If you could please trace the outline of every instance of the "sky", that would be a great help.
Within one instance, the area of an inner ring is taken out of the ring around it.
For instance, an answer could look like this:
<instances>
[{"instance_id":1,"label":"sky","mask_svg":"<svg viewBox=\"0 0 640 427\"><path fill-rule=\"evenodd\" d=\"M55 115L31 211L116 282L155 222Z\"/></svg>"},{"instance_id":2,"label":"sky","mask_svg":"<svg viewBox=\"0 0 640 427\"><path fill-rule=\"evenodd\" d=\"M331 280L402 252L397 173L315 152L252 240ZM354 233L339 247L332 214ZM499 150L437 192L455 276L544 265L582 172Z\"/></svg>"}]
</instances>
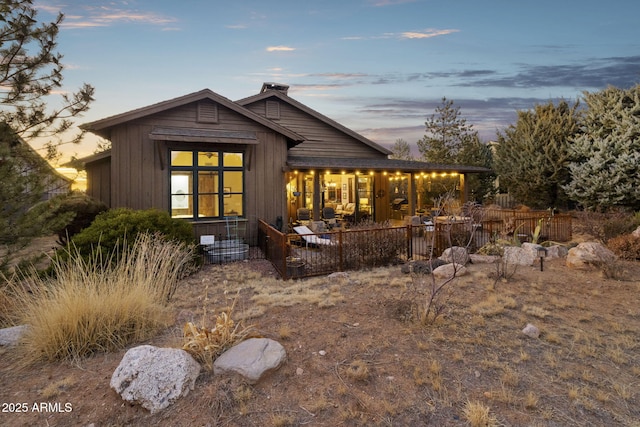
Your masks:
<instances>
[{"instance_id":1,"label":"sky","mask_svg":"<svg viewBox=\"0 0 640 427\"><path fill-rule=\"evenodd\" d=\"M496 133L517 122L517 112L562 99L576 101L585 91L596 92L610 85L626 89L640 82L640 2L632 0L547 0L527 1L505 0L325 0L321 1L215 0L81 0L35 0L39 20L51 22L59 11L66 15L58 39L65 67L63 89L73 93L85 82L95 87L95 100L89 112L75 121L79 125L208 88L234 101L259 93L263 81L289 84L291 97L387 148L400 138L414 145L425 133L425 123L446 96L486 142L496 138ZM90 136L79 146L66 147L63 162L73 155L81 157L96 151L97 137Z\"/></svg>"}]
</instances>

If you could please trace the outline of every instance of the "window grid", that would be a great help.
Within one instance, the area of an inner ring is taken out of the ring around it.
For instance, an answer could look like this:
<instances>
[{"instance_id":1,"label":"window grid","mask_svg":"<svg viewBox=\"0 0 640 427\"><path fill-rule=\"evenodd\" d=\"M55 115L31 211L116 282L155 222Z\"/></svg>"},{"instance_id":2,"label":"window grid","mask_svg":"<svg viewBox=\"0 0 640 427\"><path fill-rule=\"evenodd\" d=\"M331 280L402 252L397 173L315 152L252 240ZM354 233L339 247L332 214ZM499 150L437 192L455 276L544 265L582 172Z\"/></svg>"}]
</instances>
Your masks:
<instances>
[{"instance_id":1,"label":"window grid","mask_svg":"<svg viewBox=\"0 0 640 427\"><path fill-rule=\"evenodd\" d=\"M244 217L244 156L241 152L188 150L170 150L171 163L170 168L170 210L172 217L177 217L197 220L202 219L221 219L231 216L237 216Z\"/></svg>"}]
</instances>

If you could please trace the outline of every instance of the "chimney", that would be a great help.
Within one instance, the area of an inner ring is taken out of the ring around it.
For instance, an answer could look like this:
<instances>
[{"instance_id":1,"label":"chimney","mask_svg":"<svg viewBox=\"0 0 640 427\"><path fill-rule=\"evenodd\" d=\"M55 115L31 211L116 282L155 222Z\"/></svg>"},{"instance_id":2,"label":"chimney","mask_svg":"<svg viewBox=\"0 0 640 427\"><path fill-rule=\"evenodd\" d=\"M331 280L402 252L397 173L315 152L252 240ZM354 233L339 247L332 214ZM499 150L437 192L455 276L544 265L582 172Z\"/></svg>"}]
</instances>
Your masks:
<instances>
[{"instance_id":1,"label":"chimney","mask_svg":"<svg viewBox=\"0 0 640 427\"><path fill-rule=\"evenodd\" d=\"M269 90L272 90L277 91L286 95L287 95L289 87L288 85L278 83L270 82L265 82L262 86L260 93L263 93Z\"/></svg>"}]
</instances>

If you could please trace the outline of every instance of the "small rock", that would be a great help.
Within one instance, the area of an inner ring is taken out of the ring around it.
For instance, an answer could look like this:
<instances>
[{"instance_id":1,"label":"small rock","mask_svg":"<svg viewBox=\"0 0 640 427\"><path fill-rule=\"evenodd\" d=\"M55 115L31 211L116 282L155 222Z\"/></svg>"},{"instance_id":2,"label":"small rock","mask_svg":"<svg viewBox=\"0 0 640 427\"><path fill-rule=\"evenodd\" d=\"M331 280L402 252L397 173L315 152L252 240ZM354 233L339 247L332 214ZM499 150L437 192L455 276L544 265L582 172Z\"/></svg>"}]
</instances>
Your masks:
<instances>
[{"instance_id":1,"label":"small rock","mask_svg":"<svg viewBox=\"0 0 640 427\"><path fill-rule=\"evenodd\" d=\"M143 345L127 351L111 378L110 385L126 402L138 403L153 414L167 407L176 400L188 394L190 390L194 389L196 379L199 374L201 367L187 352L181 349L165 348L159 348L148 345Z\"/></svg>"},{"instance_id":2,"label":"small rock","mask_svg":"<svg viewBox=\"0 0 640 427\"><path fill-rule=\"evenodd\" d=\"M0 346L10 346L18 344L18 343L28 328L28 325L20 325L7 328L0 329Z\"/></svg>"},{"instance_id":3,"label":"small rock","mask_svg":"<svg viewBox=\"0 0 640 427\"><path fill-rule=\"evenodd\" d=\"M327 278L338 279L347 279L349 278L349 274L346 272L335 272L328 275Z\"/></svg>"},{"instance_id":4,"label":"small rock","mask_svg":"<svg viewBox=\"0 0 640 427\"><path fill-rule=\"evenodd\" d=\"M301 368L299 366L296 370L296 374L299 376L303 374L304 372L305 371Z\"/></svg>"},{"instance_id":5,"label":"small rock","mask_svg":"<svg viewBox=\"0 0 640 427\"><path fill-rule=\"evenodd\" d=\"M318 352L320 356L324 356L326 355L326 351L322 350L321 350Z\"/></svg>"},{"instance_id":6,"label":"small rock","mask_svg":"<svg viewBox=\"0 0 640 427\"><path fill-rule=\"evenodd\" d=\"M535 325L528 323L522 331L522 333L532 338L539 338L540 334L540 331Z\"/></svg>"},{"instance_id":7,"label":"small rock","mask_svg":"<svg viewBox=\"0 0 640 427\"><path fill-rule=\"evenodd\" d=\"M405 274L413 273L418 274L431 274L432 270L442 265L448 264L444 260L437 258L429 260L421 260L411 261L408 263L401 266L401 272Z\"/></svg>"},{"instance_id":8,"label":"small rock","mask_svg":"<svg viewBox=\"0 0 640 427\"><path fill-rule=\"evenodd\" d=\"M568 249L566 246L558 245L553 245L547 248L547 250L546 259L554 259L563 258L567 256L568 254Z\"/></svg>"},{"instance_id":9,"label":"small rock","mask_svg":"<svg viewBox=\"0 0 640 427\"><path fill-rule=\"evenodd\" d=\"M488 264L495 263L501 258L497 255L486 255L474 254L470 254L470 260L472 264Z\"/></svg>"},{"instance_id":10,"label":"small rock","mask_svg":"<svg viewBox=\"0 0 640 427\"><path fill-rule=\"evenodd\" d=\"M456 264L450 263L452 264L446 264L437 268L433 270L433 275L438 278L445 279L450 279L455 277L462 276L468 273L466 267L460 264Z\"/></svg>"},{"instance_id":11,"label":"small rock","mask_svg":"<svg viewBox=\"0 0 640 427\"><path fill-rule=\"evenodd\" d=\"M448 263L452 263L454 262L459 264L466 265L470 260L469 253L465 247L454 246L449 248L445 249L440 257L440 259Z\"/></svg>"},{"instance_id":12,"label":"small rock","mask_svg":"<svg viewBox=\"0 0 640 427\"><path fill-rule=\"evenodd\" d=\"M240 375L246 379L252 384L257 383L262 376L270 371L278 369L286 360L286 352L283 346L279 343L273 340L264 338L251 338L240 343L226 351L214 361L214 374L219 375L230 373L235 373Z\"/></svg>"}]
</instances>

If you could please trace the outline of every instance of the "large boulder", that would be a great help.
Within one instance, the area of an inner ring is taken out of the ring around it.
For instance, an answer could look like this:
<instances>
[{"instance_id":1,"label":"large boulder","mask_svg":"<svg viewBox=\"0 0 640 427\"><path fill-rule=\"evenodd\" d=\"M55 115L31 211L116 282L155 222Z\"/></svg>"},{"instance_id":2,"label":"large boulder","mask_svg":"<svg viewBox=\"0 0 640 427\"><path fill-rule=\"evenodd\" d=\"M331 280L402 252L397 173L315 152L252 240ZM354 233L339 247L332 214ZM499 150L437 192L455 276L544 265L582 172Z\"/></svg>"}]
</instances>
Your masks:
<instances>
[{"instance_id":1,"label":"large boulder","mask_svg":"<svg viewBox=\"0 0 640 427\"><path fill-rule=\"evenodd\" d=\"M582 270L593 270L601 268L604 265L610 264L616 261L617 257L613 252L600 243L596 242L583 242L568 251L568 254L566 260L566 265L571 268Z\"/></svg>"},{"instance_id":2,"label":"large boulder","mask_svg":"<svg viewBox=\"0 0 640 427\"><path fill-rule=\"evenodd\" d=\"M534 263L537 258L537 249L535 253L534 253L531 247L504 246L503 262L510 265L515 265L530 266Z\"/></svg>"},{"instance_id":3,"label":"large boulder","mask_svg":"<svg viewBox=\"0 0 640 427\"><path fill-rule=\"evenodd\" d=\"M187 395L189 391L194 389L196 379L200 372L201 366L183 349L159 348L148 345L131 348L126 353L111 378L110 385L125 401L139 404L153 414L167 407L179 398Z\"/></svg>"},{"instance_id":4,"label":"large boulder","mask_svg":"<svg viewBox=\"0 0 640 427\"><path fill-rule=\"evenodd\" d=\"M468 272L465 266L461 264L454 263L450 263L441 266L433 270L433 274L435 278L442 279L450 279L461 276L466 275Z\"/></svg>"},{"instance_id":5,"label":"large boulder","mask_svg":"<svg viewBox=\"0 0 640 427\"><path fill-rule=\"evenodd\" d=\"M470 254L470 262L473 264L490 264L498 262L501 256L495 255L471 254Z\"/></svg>"},{"instance_id":6,"label":"large boulder","mask_svg":"<svg viewBox=\"0 0 640 427\"><path fill-rule=\"evenodd\" d=\"M440 259L448 263L454 263L465 265L470 261L469 253L465 247L454 246L449 248L445 249L440 257Z\"/></svg>"},{"instance_id":7,"label":"large boulder","mask_svg":"<svg viewBox=\"0 0 640 427\"><path fill-rule=\"evenodd\" d=\"M264 338L253 338L241 342L223 353L214 362L214 375L235 374L240 375L246 379L252 384L257 383L263 375L277 369L283 364L286 359L286 352L283 346L276 341Z\"/></svg>"}]
</instances>

